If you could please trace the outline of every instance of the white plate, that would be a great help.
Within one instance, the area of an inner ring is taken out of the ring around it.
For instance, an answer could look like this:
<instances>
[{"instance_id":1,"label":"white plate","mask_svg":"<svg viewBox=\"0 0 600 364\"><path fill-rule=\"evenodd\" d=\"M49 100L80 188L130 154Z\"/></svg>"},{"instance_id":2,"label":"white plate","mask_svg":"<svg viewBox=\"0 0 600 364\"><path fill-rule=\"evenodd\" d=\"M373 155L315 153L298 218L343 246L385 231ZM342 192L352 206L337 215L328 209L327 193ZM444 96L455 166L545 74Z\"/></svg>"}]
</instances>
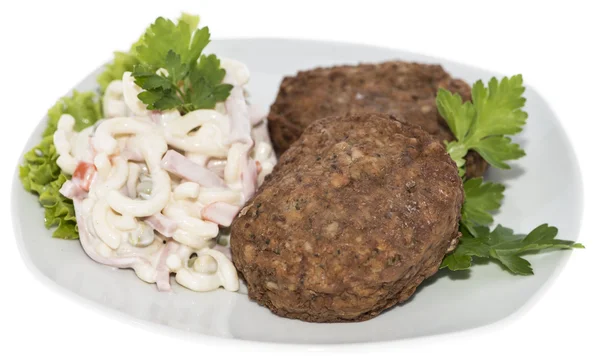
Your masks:
<instances>
[{"instance_id":1,"label":"white plate","mask_svg":"<svg viewBox=\"0 0 600 364\"><path fill-rule=\"evenodd\" d=\"M138 322L156 324L147 326L161 329L165 326L203 335L268 342L326 344L387 341L453 332L483 326L504 318L520 309L540 291L565 263L570 253L565 251L529 256L536 274L528 277L512 276L493 263L474 267L470 272L452 273L444 270L423 284L411 300L369 321L360 323L316 324L281 318L251 301L244 294L221 291L206 293L195 293L174 285L174 293L159 293L154 285L144 284L129 270L119 270L96 264L84 254L78 242L51 239L49 231L43 227L43 212L34 196L25 192L15 174L13 190L13 210L17 240L22 254L29 267L47 282L51 282L83 298L88 302ZM529 118L527 127L518 139L528 155L514 164L510 171L491 170L488 174L489 179L507 184L505 202L495 220L520 232L526 232L541 223L550 223L560 228L560 238L577 239L582 209L582 184L576 158L559 122L540 95L528 86L526 93ZM208 50L222 56L238 59L248 64L252 77L249 87L253 102L268 107L275 98L281 78L304 69L345 63L370 62L398 59L441 64L453 75L471 83L479 79L486 80L495 75L480 69L442 60L395 50L350 44L274 39L213 40ZM74 88L81 91L95 90L97 70ZM33 133L24 150L29 149L38 142L46 122L44 118Z\"/></svg>"}]
</instances>

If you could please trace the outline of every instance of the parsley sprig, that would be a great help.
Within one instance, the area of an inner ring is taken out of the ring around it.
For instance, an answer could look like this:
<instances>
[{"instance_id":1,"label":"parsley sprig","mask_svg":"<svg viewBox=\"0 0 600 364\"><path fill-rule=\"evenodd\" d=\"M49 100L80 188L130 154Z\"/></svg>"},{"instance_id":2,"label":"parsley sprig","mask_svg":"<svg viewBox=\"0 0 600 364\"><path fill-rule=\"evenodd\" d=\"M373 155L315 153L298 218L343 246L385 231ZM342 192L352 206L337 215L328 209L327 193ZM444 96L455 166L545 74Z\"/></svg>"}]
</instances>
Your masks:
<instances>
[{"instance_id":1,"label":"parsley sprig","mask_svg":"<svg viewBox=\"0 0 600 364\"><path fill-rule=\"evenodd\" d=\"M499 209L503 200L505 187L501 183L484 182L482 178L474 178L468 180L463 183L465 198L462 208L461 215L461 225L465 227L472 234L476 235L475 227L486 225L493 223L493 218L491 213Z\"/></svg>"},{"instance_id":2,"label":"parsley sprig","mask_svg":"<svg viewBox=\"0 0 600 364\"><path fill-rule=\"evenodd\" d=\"M514 234L512 229L499 225L492 231L486 226L475 226L475 236L465 229L458 248L442 260L441 269L446 267L452 270L462 270L470 268L473 257L492 259L496 260L512 273L520 275L532 275L533 271L529 262L519 255L527 253L533 253L549 249L562 249L583 248L583 245L568 241L556 239L558 228L543 224L533 229L528 235Z\"/></svg>"},{"instance_id":3,"label":"parsley sprig","mask_svg":"<svg viewBox=\"0 0 600 364\"><path fill-rule=\"evenodd\" d=\"M139 63L133 67L132 75L135 79L135 83L145 90L137 96L151 110L159 110L178 109L182 114L199 109L213 109L217 102L225 101L229 95L232 85L222 83L225 76L225 70L220 67L220 60L213 54L207 56L201 53L210 41L210 33L207 27L196 29L199 21L198 17L184 14L177 24L170 20L159 17L146 31L135 47L135 55Z\"/></svg>"},{"instance_id":4,"label":"parsley sprig","mask_svg":"<svg viewBox=\"0 0 600 364\"><path fill-rule=\"evenodd\" d=\"M506 161L523 157L526 153L507 136L519 133L525 124L528 114L521 109L525 104L523 81L521 74L510 78L504 77L500 82L495 78L490 79L487 89L481 80L476 82L472 89L472 101L462 102L461 96L444 89L439 90L436 101L440 114L444 117L457 140L447 143L448 152L459 168L459 174L464 175L465 156L470 149L477 151L488 163L495 167L505 169L510 168Z\"/></svg>"},{"instance_id":5,"label":"parsley sprig","mask_svg":"<svg viewBox=\"0 0 600 364\"><path fill-rule=\"evenodd\" d=\"M465 156L469 150L475 150L493 167L507 169L511 167L505 162L523 157L526 153L507 136L521 132L528 115L523 109L526 99L522 96L525 90L521 74L510 78L504 77L500 82L495 78L491 79L486 89L482 81L477 81L472 88L472 101L463 102L460 94L453 94L443 88L438 91L436 102L440 113L447 122L457 140L446 143L447 151L458 167L460 176L464 176ZM482 178L466 179L463 184L465 199L462 207L460 226L462 236L456 249L445 257L440 267L452 270L462 270L469 269L473 263L473 258L495 260L509 271L519 275L532 275L533 271L529 262L520 256L527 253L534 253L548 249L564 249L583 248L583 245L570 241L556 239L558 228L545 224L540 225L526 235L516 234L512 230L499 224L493 231L489 227L493 222L492 213L500 208L505 188L501 183L485 182Z\"/></svg>"}]
</instances>

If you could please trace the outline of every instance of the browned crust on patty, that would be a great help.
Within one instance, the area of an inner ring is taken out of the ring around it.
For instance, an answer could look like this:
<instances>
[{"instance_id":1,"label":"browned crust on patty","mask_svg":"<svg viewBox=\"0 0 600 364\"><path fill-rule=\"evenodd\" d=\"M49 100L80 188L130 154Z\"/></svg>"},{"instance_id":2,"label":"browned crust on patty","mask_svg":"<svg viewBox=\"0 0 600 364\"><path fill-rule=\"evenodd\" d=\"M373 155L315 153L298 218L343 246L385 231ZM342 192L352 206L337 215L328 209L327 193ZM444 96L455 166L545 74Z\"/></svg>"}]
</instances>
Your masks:
<instances>
[{"instance_id":1,"label":"browned crust on patty","mask_svg":"<svg viewBox=\"0 0 600 364\"><path fill-rule=\"evenodd\" d=\"M277 315L315 322L338 322L367 320L396 304L409 298L422 281L436 272L445 253L454 248L459 235L458 225L463 197L462 183L455 164L447 154L443 145L419 128L385 114L360 114L348 116L324 118L310 125L295 144L281 156L279 163L231 226L231 244L233 261L248 286L250 298L267 307Z\"/></svg>"},{"instance_id":2,"label":"browned crust on patty","mask_svg":"<svg viewBox=\"0 0 600 364\"><path fill-rule=\"evenodd\" d=\"M292 77L285 77L280 86L280 90L268 116L270 133L276 152L280 154L287 150L293 142L299 138L302 132L311 122L324 117L369 112L377 112L393 114L421 127L441 141L453 140L454 138L445 121L438 113L435 101L437 90L442 87L459 94L466 100L470 100L470 86L462 80L452 78L441 66L437 65L391 61L377 64L361 64L357 66L340 66L303 71ZM483 175L488 165L475 151L467 154L466 173L469 178Z\"/></svg>"}]
</instances>

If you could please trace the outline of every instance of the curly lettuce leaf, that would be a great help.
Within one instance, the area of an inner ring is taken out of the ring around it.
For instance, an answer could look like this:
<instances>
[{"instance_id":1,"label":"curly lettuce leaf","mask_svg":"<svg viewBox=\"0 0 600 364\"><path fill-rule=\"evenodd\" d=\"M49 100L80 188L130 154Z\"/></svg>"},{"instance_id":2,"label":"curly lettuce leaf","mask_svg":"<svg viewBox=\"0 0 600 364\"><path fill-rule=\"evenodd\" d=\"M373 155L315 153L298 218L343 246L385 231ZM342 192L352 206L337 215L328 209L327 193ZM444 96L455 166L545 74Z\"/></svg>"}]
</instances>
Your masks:
<instances>
[{"instance_id":1,"label":"curly lettuce leaf","mask_svg":"<svg viewBox=\"0 0 600 364\"><path fill-rule=\"evenodd\" d=\"M69 114L75 118L76 122L74 126L75 131L80 131L92 125L102 117L102 113L98 95L92 92L82 92L74 91L72 96L63 97L51 108L48 111L48 123L43 135L44 137L53 135L57 128L58 121L63 114Z\"/></svg>"},{"instance_id":2,"label":"curly lettuce leaf","mask_svg":"<svg viewBox=\"0 0 600 364\"><path fill-rule=\"evenodd\" d=\"M52 135L47 135L39 144L24 155L24 159L25 163L20 167L20 177L24 187L29 192L39 194L43 192L46 186L57 179L60 174L60 169L56 163L58 156L53 141Z\"/></svg>"},{"instance_id":3,"label":"curly lettuce leaf","mask_svg":"<svg viewBox=\"0 0 600 364\"><path fill-rule=\"evenodd\" d=\"M60 169L56 162L58 156L53 141L53 134L56 130L60 116L64 114L71 114L76 120L75 129L79 131L93 124L102 117L100 106L97 95L91 92L80 93L75 91L72 96L61 98L48 112L48 124L44 132L41 142L24 155L24 162L19 169L19 177L26 191L38 195L39 202L45 208L45 224L46 228L56 227L52 236L56 238L69 239L78 239L78 233L73 205L72 201L61 195L59 191L63 184L68 178Z\"/></svg>"},{"instance_id":4,"label":"curly lettuce leaf","mask_svg":"<svg viewBox=\"0 0 600 364\"><path fill-rule=\"evenodd\" d=\"M76 222L76 218L72 200L66 198L59 193L61 187L68 178L66 175L61 173L57 179L46 186L45 190L40 194L39 199L40 203L45 209L45 227L50 228L56 226L52 236L56 238L69 239L78 239L78 230Z\"/></svg>"},{"instance_id":5,"label":"curly lettuce leaf","mask_svg":"<svg viewBox=\"0 0 600 364\"><path fill-rule=\"evenodd\" d=\"M132 72L135 65L139 64L137 57L130 52L120 52L116 51L118 52L114 52L114 59L112 63L106 65L104 71L97 77L97 81L100 87L101 93L104 93L109 84L113 81L122 79L124 72Z\"/></svg>"}]
</instances>

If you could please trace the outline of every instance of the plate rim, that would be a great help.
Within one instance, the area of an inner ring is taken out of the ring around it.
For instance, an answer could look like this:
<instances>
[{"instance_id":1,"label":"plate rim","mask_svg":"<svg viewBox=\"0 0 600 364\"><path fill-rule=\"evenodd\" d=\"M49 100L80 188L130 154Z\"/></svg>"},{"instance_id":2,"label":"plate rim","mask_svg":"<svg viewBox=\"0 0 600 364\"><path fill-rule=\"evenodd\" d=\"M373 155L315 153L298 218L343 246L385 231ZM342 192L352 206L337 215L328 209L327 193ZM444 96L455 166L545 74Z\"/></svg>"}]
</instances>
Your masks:
<instances>
[{"instance_id":1,"label":"plate rim","mask_svg":"<svg viewBox=\"0 0 600 364\"><path fill-rule=\"evenodd\" d=\"M186 340L195 341L199 338L210 341L215 344L227 344L284 348L297 348L321 350L326 349L338 350L358 346L365 348L385 347L403 345L416 342L439 340L450 336L471 335L477 332L490 331L514 322L532 309L547 292L566 266L572 252L571 250L562 251L555 268L547 279L521 307L504 317L480 326L442 333L405 338L367 342L335 343L289 343L257 340L232 337L227 338L198 332L191 332L139 318L102 304L80 295L54 281L42 272L33 262L24 244L22 233L22 225L17 213L18 195L15 190L22 187L18 172L24 155L32 141L42 138L34 133L41 123L48 120L45 114L34 127L19 155L13 177L11 192L11 203L12 227L18 251L27 268L38 281L53 290L104 315L135 327L142 327L149 331ZM288 37L242 37L213 38L217 42L253 41L270 42L281 42L288 41L369 48L403 53L412 56L422 56L430 59L431 63L451 63L455 65L469 68L475 71L488 73L503 77L504 74L485 68L427 53L420 53L399 48L356 42ZM569 159L573 162L573 175L578 193L576 204L581 207L578 210L576 233L572 240L577 240L581 232L581 224L585 210L585 188L582 176L580 163L572 143L572 138L566 131L561 120L541 92L529 83L525 83L526 89L540 98L548 109L556 118L561 137L565 142ZM58 98L71 94L82 82L111 62L110 60L101 64L76 83L69 91Z\"/></svg>"}]
</instances>

